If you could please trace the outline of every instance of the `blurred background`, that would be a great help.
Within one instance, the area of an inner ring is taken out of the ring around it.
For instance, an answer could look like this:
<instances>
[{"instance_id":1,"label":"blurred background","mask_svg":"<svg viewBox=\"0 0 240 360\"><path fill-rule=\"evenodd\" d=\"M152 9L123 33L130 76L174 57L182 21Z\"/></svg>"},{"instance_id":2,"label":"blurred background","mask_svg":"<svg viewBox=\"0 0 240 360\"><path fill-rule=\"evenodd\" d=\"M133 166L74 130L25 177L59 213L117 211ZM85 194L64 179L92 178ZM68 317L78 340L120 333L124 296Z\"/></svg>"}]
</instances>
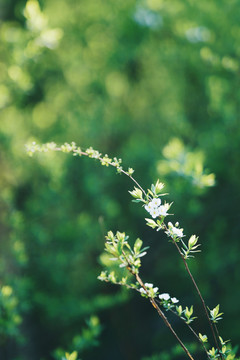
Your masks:
<instances>
[{"instance_id":1,"label":"blurred background","mask_svg":"<svg viewBox=\"0 0 240 360\"><path fill-rule=\"evenodd\" d=\"M171 222L179 221L186 235L200 235L201 251L189 264L210 309L220 303L224 318L218 327L224 340L231 339L234 346L239 343L240 299L239 243L240 223L240 134L239 118L240 108L240 8L238 0L170 0L127 0L121 1L77 0L0 0L0 255L0 358L4 360L60 360L66 351L78 350L81 360L162 360L185 359L171 334L148 302L137 294L100 282L97 278L104 264L104 236L108 230L125 231L131 239L142 238L145 246L150 246L147 257L143 258L142 279L179 298L184 307L193 304L199 320L195 331L205 333L206 323L198 298L175 250L164 234L157 233L144 225L145 210L132 202L128 190L132 190L134 184L127 178L86 158L74 158L67 154L50 153L28 158L23 145L33 141L40 143L53 141L59 144L74 141L84 149L89 146L122 159L125 167L135 168L135 177L145 189L158 179L166 184L167 200L173 201ZM192 335L180 321L169 316L180 336L196 354L195 359L202 359L202 354L194 347Z\"/></svg>"}]
</instances>

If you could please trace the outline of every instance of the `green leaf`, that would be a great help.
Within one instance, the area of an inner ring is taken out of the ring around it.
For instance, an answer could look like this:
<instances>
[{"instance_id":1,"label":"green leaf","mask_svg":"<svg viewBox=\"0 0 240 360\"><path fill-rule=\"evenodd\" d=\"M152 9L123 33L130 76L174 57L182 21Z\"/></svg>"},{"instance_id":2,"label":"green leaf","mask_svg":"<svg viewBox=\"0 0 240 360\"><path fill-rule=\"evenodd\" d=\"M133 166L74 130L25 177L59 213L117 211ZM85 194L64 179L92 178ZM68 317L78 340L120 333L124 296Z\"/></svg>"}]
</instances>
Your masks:
<instances>
[{"instance_id":1,"label":"green leaf","mask_svg":"<svg viewBox=\"0 0 240 360\"><path fill-rule=\"evenodd\" d=\"M158 179L155 186L155 191L156 195L158 195L164 187L164 184L158 181L160 180Z\"/></svg>"},{"instance_id":2,"label":"green leaf","mask_svg":"<svg viewBox=\"0 0 240 360\"><path fill-rule=\"evenodd\" d=\"M162 217L162 218L157 220L157 224L159 227L160 228L161 228L164 221L164 217Z\"/></svg>"},{"instance_id":3,"label":"green leaf","mask_svg":"<svg viewBox=\"0 0 240 360\"><path fill-rule=\"evenodd\" d=\"M123 254L122 253L123 246L123 242L121 241L120 240L117 244L117 250L119 255Z\"/></svg>"},{"instance_id":4,"label":"green leaf","mask_svg":"<svg viewBox=\"0 0 240 360\"><path fill-rule=\"evenodd\" d=\"M103 281L107 280L108 277L106 271L102 271L98 277L99 280Z\"/></svg>"},{"instance_id":5,"label":"green leaf","mask_svg":"<svg viewBox=\"0 0 240 360\"><path fill-rule=\"evenodd\" d=\"M195 244L196 246L197 240L198 242L198 237L195 236L197 235L192 235L189 240L188 243L188 248L191 249Z\"/></svg>"},{"instance_id":6,"label":"green leaf","mask_svg":"<svg viewBox=\"0 0 240 360\"><path fill-rule=\"evenodd\" d=\"M219 313L219 305L220 307L219 303L213 310L210 310L211 320L215 323L216 323L223 318L220 316L224 314L223 313Z\"/></svg>"},{"instance_id":7,"label":"green leaf","mask_svg":"<svg viewBox=\"0 0 240 360\"><path fill-rule=\"evenodd\" d=\"M146 225L154 229L154 228L158 227L158 225L154 220L147 218L144 219L148 222L147 223Z\"/></svg>"},{"instance_id":8,"label":"green leaf","mask_svg":"<svg viewBox=\"0 0 240 360\"><path fill-rule=\"evenodd\" d=\"M151 188L151 190L154 195L155 193L155 187L152 183Z\"/></svg>"},{"instance_id":9,"label":"green leaf","mask_svg":"<svg viewBox=\"0 0 240 360\"><path fill-rule=\"evenodd\" d=\"M148 188L148 192L153 198L154 196L153 192L149 189Z\"/></svg>"},{"instance_id":10,"label":"green leaf","mask_svg":"<svg viewBox=\"0 0 240 360\"><path fill-rule=\"evenodd\" d=\"M138 199L142 199L142 191L138 188L134 187L134 190L133 191L129 191L129 192L134 198Z\"/></svg>"},{"instance_id":11,"label":"green leaf","mask_svg":"<svg viewBox=\"0 0 240 360\"><path fill-rule=\"evenodd\" d=\"M180 305L175 307L177 308L176 309L179 316L181 316L183 309L182 311L182 306Z\"/></svg>"},{"instance_id":12,"label":"green leaf","mask_svg":"<svg viewBox=\"0 0 240 360\"><path fill-rule=\"evenodd\" d=\"M212 349L208 351L208 354L213 357L215 357L216 354L217 356L217 351L213 346Z\"/></svg>"},{"instance_id":13,"label":"green leaf","mask_svg":"<svg viewBox=\"0 0 240 360\"><path fill-rule=\"evenodd\" d=\"M208 342L208 337L205 335L201 335L203 334L199 333L199 339L204 343Z\"/></svg>"},{"instance_id":14,"label":"green leaf","mask_svg":"<svg viewBox=\"0 0 240 360\"><path fill-rule=\"evenodd\" d=\"M134 253L137 254L138 254L142 246L143 242L141 239L137 238L134 245Z\"/></svg>"},{"instance_id":15,"label":"green leaf","mask_svg":"<svg viewBox=\"0 0 240 360\"><path fill-rule=\"evenodd\" d=\"M110 253L114 255L115 253L117 255L115 251L114 250L113 246L108 243L105 243L105 250Z\"/></svg>"},{"instance_id":16,"label":"green leaf","mask_svg":"<svg viewBox=\"0 0 240 360\"><path fill-rule=\"evenodd\" d=\"M78 353L76 352L78 351L75 351L70 354L68 353L65 354L66 360L77 360Z\"/></svg>"},{"instance_id":17,"label":"green leaf","mask_svg":"<svg viewBox=\"0 0 240 360\"><path fill-rule=\"evenodd\" d=\"M128 168L128 171L127 172L129 176L132 176L134 172L135 171L131 168Z\"/></svg>"},{"instance_id":18,"label":"green leaf","mask_svg":"<svg viewBox=\"0 0 240 360\"><path fill-rule=\"evenodd\" d=\"M142 252L135 256L137 257L135 258L139 258L144 256L148 253L146 251L144 252Z\"/></svg>"},{"instance_id":19,"label":"green leaf","mask_svg":"<svg viewBox=\"0 0 240 360\"><path fill-rule=\"evenodd\" d=\"M213 316L216 317L218 315L219 311L220 304L219 306L219 304L211 311L213 312Z\"/></svg>"},{"instance_id":20,"label":"green leaf","mask_svg":"<svg viewBox=\"0 0 240 360\"><path fill-rule=\"evenodd\" d=\"M113 271L109 273L111 274L108 275L108 280L113 283L116 283L117 279L116 281L115 272Z\"/></svg>"},{"instance_id":21,"label":"green leaf","mask_svg":"<svg viewBox=\"0 0 240 360\"><path fill-rule=\"evenodd\" d=\"M108 231L106 238L108 240L113 241L114 239L114 235L112 231Z\"/></svg>"}]
</instances>

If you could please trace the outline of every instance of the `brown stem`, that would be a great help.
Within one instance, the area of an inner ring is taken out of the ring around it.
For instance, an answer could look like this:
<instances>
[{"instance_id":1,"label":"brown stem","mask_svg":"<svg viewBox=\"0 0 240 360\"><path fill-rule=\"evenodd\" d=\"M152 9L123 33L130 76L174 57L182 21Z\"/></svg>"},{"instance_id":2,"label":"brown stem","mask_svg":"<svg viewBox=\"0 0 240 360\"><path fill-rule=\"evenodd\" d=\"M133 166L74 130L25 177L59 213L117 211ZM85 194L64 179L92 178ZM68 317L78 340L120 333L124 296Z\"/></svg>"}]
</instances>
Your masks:
<instances>
[{"instance_id":1,"label":"brown stem","mask_svg":"<svg viewBox=\"0 0 240 360\"><path fill-rule=\"evenodd\" d=\"M212 323L210 319L206 305L201 293L192 274L184 257L178 245L174 239L173 242L177 249L181 257L184 264L185 268L188 273L195 288L198 294L203 306L207 319L209 323L212 334L216 345L220 355L221 359L223 360L223 358L221 354L219 344L217 340L216 336ZM166 225L164 223L165 229L167 229Z\"/></svg>"},{"instance_id":2,"label":"brown stem","mask_svg":"<svg viewBox=\"0 0 240 360\"><path fill-rule=\"evenodd\" d=\"M130 175L127 173L129 172L127 172L122 169L121 170L120 172L124 174L130 178L143 193L146 197L146 193L139 183ZM89 157L89 154L83 151L80 151L80 155L86 156ZM116 165L113 163L111 162L108 164L116 168ZM100 155L97 159L101 161L103 161L103 159ZM72 151L79 154L79 151L74 149ZM55 148L56 151L61 151L61 148Z\"/></svg>"},{"instance_id":3,"label":"brown stem","mask_svg":"<svg viewBox=\"0 0 240 360\"><path fill-rule=\"evenodd\" d=\"M150 297L149 298L149 299L152 305L157 311L159 315L163 320L166 325L170 330L173 334L181 346L182 348L191 360L195 360L194 359L186 347L178 336L174 330L166 317L159 307L154 298ZM128 267L128 269L136 278L136 279L141 286L146 292L147 294L147 290L143 282L139 276L140 275L136 274L132 271L131 267Z\"/></svg>"},{"instance_id":4,"label":"brown stem","mask_svg":"<svg viewBox=\"0 0 240 360\"><path fill-rule=\"evenodd\" d=\"M184 321L184 319L179 316L176 312L171 309L169 309L171 312L172 313L183 321L185 324L194 335L197 339L198 341L201 345L207 356L209 360L211 360L209 355L208 354L207 350L203 342L202 342L197 334L191 326ZM113 284L123 286L136 291L140 293L141 293L139 289L137 289L134 287L126 283L127 284L124 284L120 282L117 281ZM109 283L110 281L106 279L102 281ZM145 291L147 291L146 288L142 282L141 286L143 287L143 286L145 287ZM160 303L160 301L155 300L156 303ZM138 280L137 280L139 283L140 278L138 276ZM134 276L136 277L135 274ZM155 307L154 304L153 306Z\"/></svg>"},{"instance_id":5,"label":"brown stem","mask_svg":"<svg viewBox=\"0 0 240 360\"><path fill-rule=\"evenodd\" d=\"M218 330L217 326L214 322L214 326L218 339L220 339L219 333Z\"/></svg>"},{"instance_id":6,"label":"brown stem","mask_svg":"<svg viewBox=\"0 0 240 360\"><path fill-rule=\"evenodd\" d=\"M178 336L174 330L166 317L159 307L154 298L150 297L148 297L152 305L157 311L159 315L163 320L166 325L170 330L173 334L183 349L191 360L195 360L194 359L186 347ZM134 271L133 270L125 252L122 249L122 253L128 265L127 268L130 273L135 277L137 281L145 291L147 295L148 293L148 291L143 282L138 274Z\"/></svg>"},{"instance_id":7,"label":"brown stem","mask_svg":"<svg viewBox=\"0 0 240 360\"><path fill-rule=\"evenodd\" d=\"M204 300L198 287L192 275L184 257L181 252L180 249L174 239L173 240L173 241L184 263L184 265L189 275L198 294L202 303L203 307L209 323L213 336L221 358L223 360L220 350L218 342L216 338L215 332L216 331L218 333L216 326L214 331L211 320L210 320L206 306ZM174 334L178 340L184 350L188 355L191 359L193 359L190 354L176 334L172 328L170 324L161 310L157 305L153 298L151 298L151 302L152 304L157 310L159 314L170 329ZM144 190L136 180L130 175L125 171L122 168L121 172L128 176L136 185L143 193L146 197L146 193ZM89 157L89 156L86 152L80 151L80 155L83 155ZM165 224L163 222L162 226L167 230L167 228ZM109 164L114 167L116 167L117 166L110 162ZM56 151L61 151L61 148L55 148ZM78 153L78 151L73 149L72 151L76 153ZM100 161L104 159L103 158L99 157L98 158ZM144 288L144 284L142 283L143 284L143 288Z\"/></svg>"},{"instance_id":8,"label":"brown stem","mask_svg":"<svg viewBox=\"0 0 240 360\"><path fill-rule=\"evenodd\" d=\"M202 342L197 334L193 328L181 317L174 311L171 309L169 309L173 314L181 319L189 329L194 335L197 339L206 353L208 358L209 359L211 360L209 355L208 354L207 350L203 342Z\"/></svg>"}]
</instances>

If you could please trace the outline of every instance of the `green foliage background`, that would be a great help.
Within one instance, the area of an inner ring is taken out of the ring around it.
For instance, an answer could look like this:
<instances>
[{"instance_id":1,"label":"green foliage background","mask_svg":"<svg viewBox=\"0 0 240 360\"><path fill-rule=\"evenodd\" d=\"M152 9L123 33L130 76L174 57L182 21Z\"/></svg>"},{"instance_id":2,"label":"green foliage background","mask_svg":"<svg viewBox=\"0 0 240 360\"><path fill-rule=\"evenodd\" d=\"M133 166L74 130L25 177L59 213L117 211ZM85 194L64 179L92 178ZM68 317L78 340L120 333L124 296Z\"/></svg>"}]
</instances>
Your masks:
<instances>
[{"instance_id":1,"label":"green foliage background","mask_svg":"<svg viewBox=\"0 0 240 360\"><path fill-rule=\"evenodd\" d=\"M190 265L211 308L220 303L225 316L219 328L224 339L231 338L234 345L239 342L240 300L239 244L240 216L239 206L240 200L240 128L239 124L240 102L239 78L240 70L240 9L238 0L175 0L115 1L83 0L79 1L49 0L42 1L0 0L0 223L0 274L1 278L0 357L5 360L44 360L57 358L56 349L62 348L67 351L80 350L82 359L117 360L162 359L175 345L175 341L147 302L138 296L97 281L104 257L100 257L104 246L104 235L108 229L124 231L133 238L140 237L150 246L149 254L143 262L142 276L145 281L152 282L163 291L175 296L185 305L196 303L196 312L201 308L173 248L164 237L146 228L143 219L146 215L144 209L130 202L129 191L133 186L127 177L116 175L113 169L104 168L88 159L73 158L66 154L42 154L31 160L24 152L24 144L31 141L64 143L74 141L83 148L90 145L104 153L122 158L125 165L135 168L135 176L145 188L158 178L166 183L175 216L170 221L179 221L188 237L194 232L201 237L202 251ZM84 330L86 320L95 313L100 319L102 331ZM187 343L191 342L191 335L182 324L173 319L176 329ZM202 333L207 322L199 314Z\"/></svg>"}]
</instances>

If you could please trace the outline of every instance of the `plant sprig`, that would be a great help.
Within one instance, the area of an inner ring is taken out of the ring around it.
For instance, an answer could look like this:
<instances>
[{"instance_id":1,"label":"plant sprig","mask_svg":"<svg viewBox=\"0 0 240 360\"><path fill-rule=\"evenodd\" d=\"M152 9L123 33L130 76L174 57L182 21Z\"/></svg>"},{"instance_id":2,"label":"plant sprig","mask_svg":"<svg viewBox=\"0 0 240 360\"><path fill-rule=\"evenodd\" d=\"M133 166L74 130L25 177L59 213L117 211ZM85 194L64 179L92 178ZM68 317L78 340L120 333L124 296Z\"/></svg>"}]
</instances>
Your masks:
<instances>
[{"instance_id":1,"label":"plant sprig","mask_svg":"<svg viewBox=\"0 0 240 360\"><path fill-rule=\"evenodd\" d=\"M197 317L193 317L193 306L183 309L181 305L175 305L179 301L165 293L159 295L158 288L149 283L144 283L139 276L139 269L141 266L141 258L146 255L146 247L142 248L143 242L139 239L136 240L132 248L128 241L128 237L123 233L117 232L115 235L110 231L106 237L105 249L109 254L113 256L110 260L119 262L120 268L125 268L136 278L136 284L128 283L128 277L123 277L118 281L115 274L112 270L109 274L106 271L102 272L98 278L103 281L110 282L119 285L125 286L129 289L137 290L144 297L148 298L153 306L176 338L189 358L194 360L192 356L173 329L171 325L161 309L160 306L167 311L172 311L182 319L195 335L201 343L207 355L208 359L225 359L230 360L235 359L235 354L226 347L225 343L219 335L216 325L223 313L219 313L219 304L212 310L208 310L195 280L186 261L195 256L193 255L199 251L200 246L197 235L192 235L186 244L183 239L185 236L178 222L173 225L171 222L165 223L165 218L170 215L168 212L173 203L162 202L162 197L168 194L161 193L165 185L158 180L145 191L137 181L133 177L134 170L131 168L124 170L122 166L122 160L115 157L111 159L106 153L104 156L98 151L90 147L84 151L73 142L58 146L53 142L38 146L35 142L25 147L30 156L37 152L41 152L58 151L66 153L72 153L73 156L84 156L98 160L104 166L110 166L115 167L118 173L122 173L126 175L134 182L135 186L133 190L129 192L134 199L134 202L140 203L151 216L151 218L146 218L147 225L157 231L163 230L175 246L184 264L186 270L199 296L209 323L216 347L207 351L204 343L208 342L208 335L196 334L189 324ZM157 295L160 300L157 300Z\"/></svg>"}]
</instances>

